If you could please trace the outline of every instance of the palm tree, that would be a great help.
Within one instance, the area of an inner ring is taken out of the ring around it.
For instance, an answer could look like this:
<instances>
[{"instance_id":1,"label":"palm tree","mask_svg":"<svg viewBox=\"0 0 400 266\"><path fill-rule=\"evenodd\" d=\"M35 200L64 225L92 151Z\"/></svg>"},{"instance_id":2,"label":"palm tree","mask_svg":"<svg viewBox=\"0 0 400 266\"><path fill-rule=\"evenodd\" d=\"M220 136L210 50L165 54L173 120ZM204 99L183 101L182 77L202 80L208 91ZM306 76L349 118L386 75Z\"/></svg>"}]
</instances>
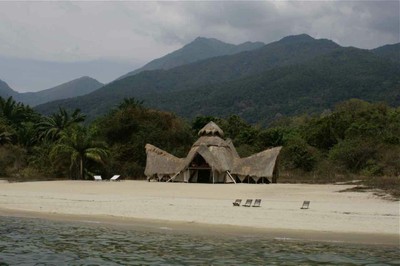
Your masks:
<instances>
[{"instance_id":1,"label":"palm tree","mask_svg":"<svg viewBox=\"0 0 400 266\"><path fill-rule=\"evenodd\" d=\"M1 97L0 98L0 117L3 117L9 124L15 126L13 127L17 127L23 122L29 120L33 120L39 116L28 106L26 106L22 103L17 102L11 97L5 99Z\"/></svg>"},{"instance_id":2,"label":"palm tree","mask_svg":"<svg viewBox=\"0 0 400 266\"><path fill-rule=\"evenodd\" d=\"M43 117L41 121L38 126L38 130L40 138L44 139L55 140L59 139L61 132L66 129L73 125L80 123L84 121L86 116L82 114L79 109L75 109L75 111L70 115L64 108L59 108L59 112L47 117Z\"/></svg>"},{"instance_id":3,"label":"palm tree","mask_svg":"<svg viewBox=\"0 0 400 266\"><path fill-rule=\"evenodd\" d=\"M15 129L8 125L7 121L1 115L0 117L0 145L2 145L12 143L13 138L15 135Z\"/></svg>"},{"instance_id":4,"label":"palm tree","mask_svg":"<svg viewBox=\"0 0 400 266\"><path fill-rule=\"evenodd\" d=\"M12 97L5 99L1 97L0 98L0 112L3 117L8 120L14 116L17 112L17 109L18 105Z\"/></svg>"},{"instance_id":5,"label":"palm tree","mask_svg":"<svg viewBox=\"0 0 400 266\"><path fill-rule=\"evenodd\" d=\"M144 101L137 100L133 97L129 98L124 98L122 102L118 105L118 109L122 110L130 107L135 108L142 108L143 106Z\"/></svg>"},{"instance_id":6,"label":"palm tree","mask_svg":"<svg viewBox=\"0 0 400 266\"><path fill-rule=\"evenodd\" d=\"M0 145L2 145L6 144L11 143L11 140L12 134L6 131L2 132L0 132Z\"/></svg>"},{"instance_id":7,"label":"palm tree","mask_svg":"<svg viewBox=\"0 0 400 266\"><path fill-rule=\"evenodd\" d=\"M85 175L85 171L87 171L87 162L92 161L98 163L104 164L107 157L108 157L109 153L105 143L97 141L95 137L96 133L95 130L88 129L82 126L77 125L60 132L60 137L57 143L53 148L50 155L53 158L62 160L68 157L70 161L70 165L69 169L71 174L76 170L79 170L79 179L84 179Z\"/></svg>"}]
</instances>

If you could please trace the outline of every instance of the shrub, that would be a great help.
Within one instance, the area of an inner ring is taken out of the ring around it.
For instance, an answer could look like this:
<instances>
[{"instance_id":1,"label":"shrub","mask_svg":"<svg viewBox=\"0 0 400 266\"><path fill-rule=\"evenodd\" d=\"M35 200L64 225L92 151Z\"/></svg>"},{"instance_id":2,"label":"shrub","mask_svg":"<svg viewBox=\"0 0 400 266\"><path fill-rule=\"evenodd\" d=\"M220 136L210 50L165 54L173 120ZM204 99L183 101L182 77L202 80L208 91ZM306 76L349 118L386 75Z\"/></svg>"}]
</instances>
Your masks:
<instances>
[{"instance_id":1,"label":"shrub","mask_svg":"<svg viewBox=\"0 0 400 266\"><path fill-rule=\"evenodd\" d=\"M318 158L318 150L308 145L304 140L299 138L296 138L289 141L282 151L282 155L281 160L284 166L285 166L289 169L299 168L305 171L311 171L314 167L317 162Z\"/></svg>"},{"instance_id":2,"label":"shrub","mask_svg":"<svg viewBox=\"0 0 400 266\"><path fill-rule=\"evenodd\" d=\"M368 161L375 159L375 155L377 151L376 143L372 141L364 139L347 139L340 142L331 149L329 153L329 158L353 172L357 172L365 167L366 167Z\"/></svg>"}]
</instances>

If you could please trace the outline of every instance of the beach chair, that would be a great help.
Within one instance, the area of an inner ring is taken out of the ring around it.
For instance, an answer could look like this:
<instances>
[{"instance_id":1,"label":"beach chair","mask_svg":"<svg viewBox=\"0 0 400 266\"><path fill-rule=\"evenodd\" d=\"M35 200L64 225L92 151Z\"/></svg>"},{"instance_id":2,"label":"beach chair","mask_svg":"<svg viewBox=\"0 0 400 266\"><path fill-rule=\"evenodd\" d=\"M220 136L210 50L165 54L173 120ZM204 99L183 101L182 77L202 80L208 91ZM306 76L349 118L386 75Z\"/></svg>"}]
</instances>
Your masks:
<instances>
[{"instance_id":1,"label":"beach chair","mask_svg":"<svg viewBox=\"0 0 400 266\"><path fill-rule=\"evenodd\" d=\"M119 175L115 175L109 179L111 180L109 181L120 181L117 179L121 176Z\"/></svg>"},{"instance_id":2,"label":"beach chair","mask_svg":"<svg viewBox=\"0 0 400 266\"><path fill-rule=\"evenodd\" d=\"M261 199L256 199L252 207L260 207L261 203Z\"/></svg>"},{"instance_id":3,"label":"beach chair","mask_svg":"<svg viewBox=\"0 0 400 266\"><path fill-rule=\"evenodd\" d=\"M251 207L252 201L254 200L250 199L247 199L244 205L242 206L247 207Z\"/></svg>"},{"instance_id":4,"label":"beach chair","mask_svg":"<svg viewBox=\"0 0 400 266\"><path fill-rule=\"evenodd\" d=\"M97 175L94 176L94 181L102 181L102 180L101 176Z\"/></svg>"},{"instance_id":5,"label":"beach chair","mask_svg":"<svg viewBox=\"0 0 400 266\"><path fill-rule=\"evenodd\" d=\"M242 201L241 199L236 199L234 203L233 201L233 206L240 206L240 205Z\"/></svg>"},{"instance_id":6,"label":"beach chair","mask_svg":"<svg viewBox=\"0 0 400 266\"><path fill-rule=\"evenodd\" d=\"M310 204L310 201L304 201L302 206L301 209L308 209Z\"/></svg>"}]
</instances>

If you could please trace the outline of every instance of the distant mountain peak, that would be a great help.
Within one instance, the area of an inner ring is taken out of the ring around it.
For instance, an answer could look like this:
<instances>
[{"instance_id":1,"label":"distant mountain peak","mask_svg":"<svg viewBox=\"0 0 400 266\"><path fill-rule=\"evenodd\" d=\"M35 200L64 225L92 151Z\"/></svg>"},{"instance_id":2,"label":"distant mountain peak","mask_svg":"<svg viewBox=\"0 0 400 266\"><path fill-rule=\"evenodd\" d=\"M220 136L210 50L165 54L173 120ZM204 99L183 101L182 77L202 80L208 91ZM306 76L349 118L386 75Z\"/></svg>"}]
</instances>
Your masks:
<instances>
[{"instance_id":1,"label":"distant mountain peak","mask_svg":"<svg viewBox=\"0 0 400 266\"><path fill-rule=\"evenodd\" d=\"M93 81L98 82L97 80L89 76L83 76L78 78L77 78L73 80L66 82L66 83L70 82L83 81L87 80L88 81Z\"/></svg>"},{"instance_id":2,"label":"distant mountain peak","mask_svg":"<svg viewBox=\"0 0 400 266\"><path fill-rule=\"evenodd\" d=\"M10 88L9 86L5 81L1 80L0 81L0 97L7 98L11 96L13 96L15 98L17 94L19 93Z\"/></svg>"},{"instance_id":3,"label":"distant mountain peak","mask_svg":"<svg viewBox=\"0 0 400 266\"><path fill-rule=\"evenodd\" d=\"M192 42L204 41L208 41L213 40L219 41L219 40L214 38L210 38L199 36L195 38Z\"/></svg>"},{"instance_id":4,"label":"distant mountain peak","mask_svg":"<svg viewBox=\"0 0 400 266\"><path fill-rule=\"evenodd\" d=\"M207 46L211 45L211 46L215 45L226 46L234 46L233 44L229 44L219 40L215 38L197 37L191 42L182 47L185 48L185 47L198 46Z\"/></svg>"},{"instance_id":5,"label":"distant mountain peak","mask_svg":"<svg viewBox=\"0 0 400 266\"><path fill-rule=\"evenodd\" d=\"M0 79L0 96L4 98L5 97L13 96L16 100L32 106L33 106L51 101L70 98L90 93L105 85L90 77L86 76L82 76L82 77L69 81L49 89L47 89L35 92L17 93L19 92L14 91L4 82Z\"/></svg>"},{"instance_id":6,"label":"distant mountain peak","mask_svg":"<svg viewBox=\"0 0 400 266\"><path fill-rule=\"evenodd\" d=\"M199 36L189 43L182 47L182 48L170 53L165 56L154 60L139 69L132 71L117 79L122 79L139 73L146 70L156 70L163 69L165 70L180 66L215 57L234 54L259 48L265 45L263 42L247 42L243 44L236 45L227 43L214 38L208 38Z\"/></svg>"},{"instance_id":7,"label":"distant mountain peak","mask_svg":"<svg viewBox=\"0 0 400 266\"><path fill-rule=\"evenodd\" d=\"M297 35L292 35L282 38L279 42L291 43L298 42L312 41L315 40L314 38L307 34L301 34Z\"/></svg>"},{"instance_id":8,"label":"distant mountain peak","mask_svg":"<svg viewBox=\"0 0 400 266\"><path fill-rule=\"evenodd\" d=\"M220 40L215 38L211 38L199 36L200 37L195 38L192 42L217 42L226 43Z\"/></svg>"},{"instance_id":9,"label":"distant mountain peak","mask_svg":"<svg viewBox=\"0 0 400 266\"><path fill-rule=\"evenodd\" d=\"M89 76L83 76L78 78L75 80L86 79L95 79Z\"/></svg>"}]
</instances>

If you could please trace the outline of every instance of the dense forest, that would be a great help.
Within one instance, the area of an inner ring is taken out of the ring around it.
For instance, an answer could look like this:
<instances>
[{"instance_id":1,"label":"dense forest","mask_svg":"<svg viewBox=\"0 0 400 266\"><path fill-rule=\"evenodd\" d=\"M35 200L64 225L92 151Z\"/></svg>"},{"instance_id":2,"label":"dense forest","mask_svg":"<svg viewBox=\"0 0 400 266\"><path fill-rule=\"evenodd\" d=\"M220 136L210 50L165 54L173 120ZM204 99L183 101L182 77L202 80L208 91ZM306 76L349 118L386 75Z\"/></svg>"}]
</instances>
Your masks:
<instances>
[{"instance_id":1,"label":"dense forest","mask_svg":"<svg viewBox=\"0 0 400 266\"><path fill-rule=\"evenodd\" d=\"M239 116L251 123L260 123L266 126L276 119L277 114L288 116L300 115L304 113L319 113L326 109L333 109L337 103L353 98L374 102L383 101L392 106L400 106L400 62L388 60L371 51L354 48L341 47L331 41L297 37L291 40L282 40L259 49L228 56L216 57L167 70L146 71L110 83L92 93L79 97L50 102L34 108L43 114L51 114L61 107L71 111L77 108L87 115L87 119L91 121L99 115L103 115L125 98L133 97L143 101L146 107L175 113L179 116L191 120L200 115L224 117L234 114Z\"/></svg>"},{"instance_id":2,"label":"dense forest","mask_svg":"<svg viewBox=\"0 0 400 266\"><path fill-rule=\"evenodd\" d=\"M145 143L151 143L179 157L185 156L196 138L198 130L211 120L217 123L224 131L226 137L232 139L239 153L243 157L270 147L284 146L280 157L280 178L277 182L299 182L328 183L361 180L365 187L375 187L384 189L396 196L400 196L400 108L393 108L384 103L369 103L365 101L354 99L337 104L332 111L327 110L317 115L282 116L274 120L268 127L248 123L237 115L231 115L226 117L198 116L191 121L187 121L171 113L145 108L143 103L133 98L125 98L115 109L91 122L85 122L85 116L78 110L69 112L61 108L57 112L47 116L41 115L28 106L17 102L11 97L7 99L0 98L0 176L13 180L68 179L91 179L94 174L108 176L119 174L125 179L142 179L146 160Z\"/></svg>"}]
</instances>

